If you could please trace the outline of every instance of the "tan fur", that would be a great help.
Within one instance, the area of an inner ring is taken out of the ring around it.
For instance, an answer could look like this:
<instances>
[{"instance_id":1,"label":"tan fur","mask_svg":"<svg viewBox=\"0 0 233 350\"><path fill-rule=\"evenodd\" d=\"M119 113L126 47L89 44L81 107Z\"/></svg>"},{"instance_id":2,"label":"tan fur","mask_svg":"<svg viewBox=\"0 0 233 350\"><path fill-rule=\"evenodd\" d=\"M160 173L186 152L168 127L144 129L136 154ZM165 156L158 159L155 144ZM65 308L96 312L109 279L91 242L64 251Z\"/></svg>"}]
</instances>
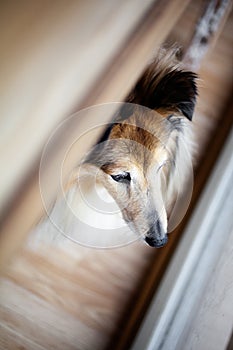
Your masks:
<instances>
[{"instance_id":1,"label":"tan fur","mask_svg":"<svg viewBox=\"0 0 233 350\"><path fill-rule=\"evenodd\" d=\"M103 145L100 144L87 160L87 162L99 167L103 173L98 175L97 181L108 190L120 207L124 219L135 233L147 239L151 245L158 246L165 244L168 225L168 217L174 196L189 175L190 165L190 148L192 144L190 131L192 115L196 96L195 73L182 71L175 57L174 51L166 52L162 50L154 61L149 66L126 100L134 104L122 108L115 118L116 123L112 128L107 139ZM114 176L121 176L127 173L131 181L114 182Z\"/></svg>"},{"instance_id":2,"label":"tan fur","mask_svg":"<svg viewBox=\"0 0 233 350\"><path fill-rule=\"evenodd\" d=\"M127 243L137 238L145 239L150 246L161 247L167 242L168 222L169 216L171 222L174 215L174 206L191 174L191 151L192 147L191 126L191 121L197 93L195 82L196 76L193 72L184 72L175 57L177 52L161 50L156 58L147 68L135 87L126 99L126 103L121 105L114 118L113 123L99 142L90 152L83 162L73 174L66 193L66 200L69 206L57 202L52 213L52 218L64 232L72 232L72 238L84 244L99 246L114 246ZM116 214L109 215L111 204L111 199L116 205ZM101 210L103 202L106 215L102 215ZM174 216L179 218L180 213L176 211ZM92 202L98 197L102 197L95 202L93 207ZM77 217L80 224L77 228ZM98 231L99 226L105 229ZM124 228L126 222L129 229ZM123 226L123 230L115 231ZM71 214L71 207L75 214Z\"/></svg>"},{"instance_id":3,"label":"tan fur","mask_svg":"<svg viewBox=\"0 0 233 350\"><path fill-rule=\"evenodd\" d=\"M100 167L104 172L97 177L97 181L106 188L116 201L121 209L124 220L128 223L132 230L136 232L140 237L145 237L158 219L161 222L162 232L158 238L162 240L165 236L167 231L167 211L170 203L176 190L175 179L176 175L173 175L173 184L169 188L169 183L168 179L177 145L176 146L177 131L173 129L173 125L166 118L169 113L160 114L155 111L144 110L144 112L136 107L134 114L122 123L114 126L109 136L109 145L101 156L102 165L97 161ZM111 179L111 175L117 174L125 171L130 173L132 178L129 190L125 184L118 184ZM187 127L190 122L183 117L179 116L181 122ZM184 177L187 175L185 167L182 165L182 170ZM184 182L180 174L178 180ZM183 132L184 137L189 136ZM185 140L186 144L190 140Z\"/></svg>"}]
</instances>

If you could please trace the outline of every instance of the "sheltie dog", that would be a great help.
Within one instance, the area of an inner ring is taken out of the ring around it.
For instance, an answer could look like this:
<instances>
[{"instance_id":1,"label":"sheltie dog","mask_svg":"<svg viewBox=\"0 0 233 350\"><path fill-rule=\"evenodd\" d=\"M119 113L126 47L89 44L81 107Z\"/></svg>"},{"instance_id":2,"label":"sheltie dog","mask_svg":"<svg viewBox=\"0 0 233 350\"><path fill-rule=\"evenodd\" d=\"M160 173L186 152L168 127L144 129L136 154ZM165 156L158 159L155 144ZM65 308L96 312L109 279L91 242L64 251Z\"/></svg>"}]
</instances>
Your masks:
<instances>
[{"instance_id":1,"label":"sheltie dog","mask_svg":"<svg viewBox=\"0 0 233 350\"><path fill-rule=\"evenodd\" d=\"M191 123L197 95L196 74L182 69L180 63L176 60L174 50L166 50L162 49L154 60L150 63L133 89L126 99L125 103L120 106L113 120L96 146L92 149L78 168L79 176L76 171L71 187L67 193L67 199L82 223L93 226L96 237L93 245L98 245L98 229L111 230L117 228L117 224L111 228L112 222L108 223L110 217L116 219L111 210L104 216L95 203L95 212L99 212L96 219L94 214L90 210L91 205L84 204L97 194L102 198L106 208L110 207L111 199L119 209L117 215L118 219L130 228L130 232L146 241L151 247L162 247L168 242L168 219L171 215L177 193L182 191L190 174L190 153L192 149ZM72 222L73 231L79 231L78 235L66 233L70 230L69 219L60 205L58 203L55 207L54 221L63 215L63 230L65 235L85 244L86 228L75 227ZM79 180L81 184L81 194L77 195L77 190Z\"/></svg>"}]
</instances>

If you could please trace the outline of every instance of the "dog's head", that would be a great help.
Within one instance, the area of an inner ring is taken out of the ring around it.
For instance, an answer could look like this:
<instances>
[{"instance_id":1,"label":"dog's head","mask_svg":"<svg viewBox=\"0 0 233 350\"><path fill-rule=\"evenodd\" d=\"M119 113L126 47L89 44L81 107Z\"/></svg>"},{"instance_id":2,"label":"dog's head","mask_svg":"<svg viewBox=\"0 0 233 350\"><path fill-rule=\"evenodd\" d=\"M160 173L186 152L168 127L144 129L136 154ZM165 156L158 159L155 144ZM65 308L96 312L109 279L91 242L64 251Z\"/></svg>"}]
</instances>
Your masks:
<instances>
[{"instance_id":1,"label":"dog's head","mask_svg":"<svg viewBox=\"0 0 233 350\"><path fill-rule=\"evenodd\" d=\"M184 181L185 173L185 168L182 150L183 144L189 142L189 131L197 93L196 82L196 76L193 72L184 71L171 64L171 62L160 57L158 61L152 63L147 69L127 99L128 103L120 110L114 123L108 131L108 135L95 148L87 158L85 164L89 170L98 168L96 181L108 191L117 203L121 210L124 219L135 233L143 237L148 244L154 247L163 247L167 242L168 208L172 199L177 181Z\"/></svg>"}]
</instances>

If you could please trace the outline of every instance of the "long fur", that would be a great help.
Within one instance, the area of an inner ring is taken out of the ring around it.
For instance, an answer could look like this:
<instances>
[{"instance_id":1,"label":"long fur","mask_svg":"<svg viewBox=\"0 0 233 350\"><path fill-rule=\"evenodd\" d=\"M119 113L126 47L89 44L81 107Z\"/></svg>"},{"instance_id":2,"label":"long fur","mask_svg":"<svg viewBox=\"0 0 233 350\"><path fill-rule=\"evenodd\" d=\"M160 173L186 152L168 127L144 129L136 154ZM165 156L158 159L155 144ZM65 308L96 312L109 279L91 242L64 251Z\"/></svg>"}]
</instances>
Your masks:
<instances>
[{"instance_id":1,"label":"long fur","mask_svg":"<svg viewBox=\"0 0 233 350\"><path fill-rule=\"evenodd\" d=\"M197 91L196 81L197 77L195 73L188 71L184 71L181 67L181 63L176 58L177 49L169 50L161 49L156 57L146 69L132 91L127 98L127 102L135 103L156 110L162 108L169 109L173 111L180 112L191 121L194 109L196 101Z\"/></svg>"},{"instance_id":2,"label":"long fur","mask_svg":"<svg viewBox=\"0 0 233 350\"><path fill-rule=\"evenodd\" d=\"M131 154L131 158L138 164L143 163L145 173L149 165L156 160L149 157L145 162L145 155L143 151L135 146L125 146L125 141L120 144L119 140L130 140L142 145L151 152L158 153L158 139L164 143L169 153L169 161L162 175L165 179L165 185L161 186L164 209L160 208L161 212L166 211L166 219L162 218L165 232L167 228L166 220L173 213L173 223L180 220L178 210L173 211L172 205L178 201L178 197L182 197L185 185L192 175L191 155L193 146L192 129L191 123L197 95L196 74L192 72L183 70L176 58L176 50L166 50L162 49L154 60L149 65L127 98L126 103L118 112L114 120L115 124L111 125L101 139L99 145L86 161L99 167L108 174L113 173L117 163L117 169L127 153L127 147ZM134 222L138 211L144 211L142 207L148 205L141 197L142 206L134 197L135 205L123 216L127 222ZM146 238L145 230L151 231L142 217L142 223L132 225L134 230L139 230ZM156 238L150 243L157 246ZM119 144L110 142L117 139ZM108 140L104 147L102 142ZM122 201L115 196L116 201ZM108 187L110 194L112 189ZM178 220L174 220L175 214ZM155 113L150 113L151 109ZM155 237L156 232L152 232ZM158 238L158 242L163 239Z\"/></svg>"},{"instance_id":3,"label":"long fur","mask_svg":"<svg viewBox=\"0 0 233 350\"><path fill-rule=\"evenodd\" d=\"M174 216L173 206L185 183L190 176L192 140L191 133L191 124L197 93L196 81L197 77L193 72L185 71L177 60L175 51L162 49L145 70L142 76L126 99L126 101L117 112L112 123L100 139L98 144L93 148L79 168L83 174L78 180L77 173L74 178L73 188L68 191L67 196L71 206L75 206L77 214L83 212L89 220L92 214L87 207L81 209L82 196L73 190L78 187L75 181L83 181L93 174L96 184L86 186L87 196L91 193L91 186L98 186L102 192L111 197L119 209L124 220L137 237L145 239L148 244L155 247L163 246L167 242L168 218ZM62 208L55 205L55 220L62 215ZM63 219L66 226L69 220L68 216ZM98 244L98 230L96 230L97 235L94 244ZM104 221L104 217L95 220ZM125 240L132 240L131 235ZM113 239L109 233L107 238ZM85 228L83 234L85 240Z\"/></svg>"}]
</instances>

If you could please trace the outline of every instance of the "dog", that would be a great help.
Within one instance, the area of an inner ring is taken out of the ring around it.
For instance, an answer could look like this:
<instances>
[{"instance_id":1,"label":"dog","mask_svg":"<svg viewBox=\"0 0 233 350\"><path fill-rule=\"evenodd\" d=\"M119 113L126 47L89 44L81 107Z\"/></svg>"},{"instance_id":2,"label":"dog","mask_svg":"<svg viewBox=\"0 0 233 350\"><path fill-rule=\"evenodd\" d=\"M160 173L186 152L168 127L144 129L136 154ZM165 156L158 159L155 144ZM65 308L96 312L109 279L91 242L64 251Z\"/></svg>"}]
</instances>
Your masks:
<instances>
[{"instance_id":1,"label":"dog","mask_svg":"<svg viewBox=\"0 0 233 350\"><path fill-rule=\"evenodd\" d=\"M197 76L194 72L184 70L176 58L176 50L169 50L161 49L154 60L149 64L125 101L118 109L113 119L98 142L74 171L71 177L69 188L65 194L68 210L64 209L64 201L56 203L49 218L62 228L64 235L76 241L93 246L110 246L114 240L115 229L118 229L118 235L122 235L114 246L140 238L150 246L159 248L164 246L168 240L168 223L172 216L174 204L185 188L185 184L190 175L190 162L193 145L191 132L192 128L192 118L197 96ZM102 198L108 213L112 215L104 215L101 211L100 202L95 201L96 197ZM100 234L103 230L110 241L102 244ZM117 207L110 213L109 209L113 202ZM79 223L74 223L74 217L79 217ZM38 230L48 232L48 226ZM119 234L119 227L124 227L123 231ZM175 218L180 213L176 209ZM71 216L71 211L76 214ZM125 231L125 226L130 228ZM93 230L89 232L92 225Z\"/></svg>"},{"instance_id":2,"label":"dog","mask_svg":"<svg viewBox=\"0 0 233 350\"><path fill-rule=\"evenodd\" d=\"M174 50L167 51L163 49L148 66L132 91L128 96L125 103L117 112L113 122L105 132L96 147L92 150L83 163L83 167L89 172L96 172L96 181L101 186L112 196L120 208L123 219L134 233L139 235L152 247L162 247L168 242L168 221L175 195L185 183L189 170L186 161L192 151L191 123L197 96L197 75L190 71L183 70L180 63L176 59Z\"/></svg>"}]
</instances>

